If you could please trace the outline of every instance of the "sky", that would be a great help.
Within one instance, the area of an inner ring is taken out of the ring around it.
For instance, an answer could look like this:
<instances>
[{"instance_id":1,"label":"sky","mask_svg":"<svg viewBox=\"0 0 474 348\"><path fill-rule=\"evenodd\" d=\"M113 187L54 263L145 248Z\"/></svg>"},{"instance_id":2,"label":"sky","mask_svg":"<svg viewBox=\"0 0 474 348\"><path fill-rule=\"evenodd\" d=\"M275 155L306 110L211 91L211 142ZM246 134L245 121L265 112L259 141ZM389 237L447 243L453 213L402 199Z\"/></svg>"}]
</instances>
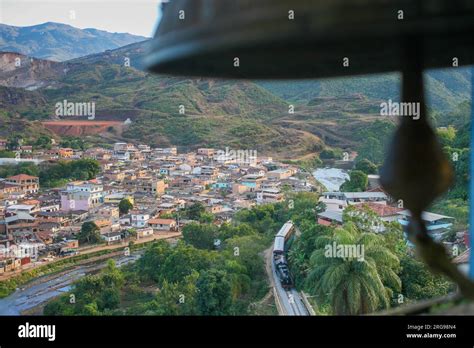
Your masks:
<instances>
[{"instance_id":1,"label":"sky","mask_svg":"<svg viewBox=\"0 0 474 348\"><path fill-rule=\"evenodd\" d=\"M50 22L56 22L66 24L79 28L95 28L112 32L129 33L149 37L153 36L159 16L159 4L162 0L46 0L0 0L0 23L15 26L30 26Z\"/></svg>"}]
</instances>

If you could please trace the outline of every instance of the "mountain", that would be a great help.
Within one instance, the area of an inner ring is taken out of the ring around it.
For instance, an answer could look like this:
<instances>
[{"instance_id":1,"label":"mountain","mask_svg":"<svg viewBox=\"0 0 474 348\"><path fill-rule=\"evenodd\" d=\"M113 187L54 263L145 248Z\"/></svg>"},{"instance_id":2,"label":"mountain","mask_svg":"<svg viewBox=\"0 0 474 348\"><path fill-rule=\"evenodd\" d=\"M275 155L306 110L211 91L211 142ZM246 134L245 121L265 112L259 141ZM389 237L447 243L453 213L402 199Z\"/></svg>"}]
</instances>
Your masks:
<instances>
[{"instance_id":1,"label":"mountain","mask_svg":"<svg viewBox=\"0 0 474 348\"><path fill-rule=\"evenodd\" d=\"M257 83L276 95L291 102L305 104L318 97L343 97L352 94L361 94L373 99L385 101L388 99L399 100L400 96L400 74L396 73L375 75L316 80L286 81L258 81ZM427 98L428 106L439 112L454 111L460 103L470 99L471 77L471 68L465 67L430 70L425 73L427 92Z\"/></svg>"},{"instance_id":2,"label":"mountain","mask_svg":"<svg viewBox=\"0 0 474 348\"><path fill-rule=\"evenodd\" d=\"M112 33L105 31L94 29L80 29L64 24L48 22L43 24L25 27L18 27L0 24L0 51L5 52L14 52L23 54L32 57L45 59L55 61L63 61L104 51L121 47L133 43L148 39L147 38L126 33Z\"/></svg>"},{"instance_id":3,"label":"mountain","mask_svg":"<svg viewBox=\"0 0 474 348\"><path fill-rule=\"evenodd\" d=\"M394 74L316 81L295 81L271 82L189 78L153 75L143 71L142 58L147 52L148 41L144 41L63 62L52 62L11 53L0 53L0 83L5 105L1 105L11 117L31 122L59 119L55 114L55 104L64 100L75 102L95 102L97 121L124 121L130 117L132 124L121 127L110 127L95 136L85 129L74 129L70 134L61 132L78 126L61 124L59 135L87 134L87 141L99 143L121 140L141 142L156 146L176 145L184 149L207 146L257 150L263 153L286 159L309 159L327 146L356 151L361 143L360 134L366 134L374 124L372 133L376 138L382 122L393 127L397 118L380 116L380 101L398 98L399 78ZM458 109L459 104L470 91L465 69L441 71L429 76L428 93L435 96L436 105L445 105L445 110L464 113L465 108ZM15 68L15 60L25 61L25 66ZM294 104L294 112L290 112L290 104ZM443 122L450 123L449 118L443 117ZM23 132L24 137L36 136Z\"/></svg>"},{"instance_id":4,"label":"mountain","mask_svg":"<svg viewBox=\"0 0 474 348\"><path fill-rule=\"evenodd\" d=\"M24 88L28 90L34 90L38 88L49 86L51 87L57 85L57 82L61 75L64 75L64 67L61 63L52 61L33 58L18 53L10 52L0 53L0 68L2 79L1 85L9 87Z\"/></svg>"},{"instance_id":5,"label":"mountain","mask_svg":"<svg viewBox=\"0 0 474 348\"><path fill-rule=\"evenodd\" d=\"M96 106L96 121L123 121L130 117L133 123L118 134L100 134L101 138L109 138L140 141L153 145L175 145L188 148L202 146L226 146L275 153L287 153L301 157L316 148L322 147L322 143L318 137L302 130L288 129L272 122L287 114L288 107L286 102L263 88L249 81L234 81L203 79L191 79L151 75L141 70L141 58L146 51L148 45L144 42L129 45L125 47L64 62L51 62L11 53L0 53L1 70L0 83L6 105L1 105L10 115L31 121L58 119L55 115L55 104L64 100L80 102L94 102ZM17 58L24 62L21 67L14 67ZM130 67L124 64L125 57L130 59ZM89 132L75 130L74 132L84 134ZM181 106L185 110L184 114L180 113Z\"/></svg>"}]
</instances>

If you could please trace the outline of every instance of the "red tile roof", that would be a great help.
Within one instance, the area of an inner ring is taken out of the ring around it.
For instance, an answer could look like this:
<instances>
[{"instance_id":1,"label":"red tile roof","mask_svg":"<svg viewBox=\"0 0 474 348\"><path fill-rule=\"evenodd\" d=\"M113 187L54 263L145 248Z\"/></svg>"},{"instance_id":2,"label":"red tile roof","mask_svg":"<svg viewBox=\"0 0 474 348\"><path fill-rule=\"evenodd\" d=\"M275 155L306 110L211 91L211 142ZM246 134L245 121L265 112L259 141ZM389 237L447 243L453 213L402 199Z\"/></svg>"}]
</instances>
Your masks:
<instances>
[{"instance_id":1,"label":"red tile roof","mask_svg":"<svg viewBox=\"0 0 474 348\"><path fill-rule=\"evenodd\" d=\"M150 219L148 222L148 224L156 224L169 225L176 222L175 221L174 219L162 219L156 218L154 219Z\"/></svg>"},{"instance_id":2,"label":"red tile roof","mask_svg":"<svg viewBox=\"0 0 474 348\"><path fill-rule=\"evenodd\" d=\"M25 180L38 179L38 177L32 176L25 174L20 174L18 175L12 176L5 178L8 180Z\"/></svg>"},{"instance_id":3,"label":"red tile roof","mask_svg":"<svg viewBox=\"0 0 474 348\"><path fill-rule=\"evenodd\" d=\"M388 205L381 204L379 203L367 202L365 203L357 204L355 209L361 210L365 207L369 208L371 210L376 213L379 217L383 217L396 215L399 212L403 211L405 209L393 207Z\"/></svg>"}]
</instances>

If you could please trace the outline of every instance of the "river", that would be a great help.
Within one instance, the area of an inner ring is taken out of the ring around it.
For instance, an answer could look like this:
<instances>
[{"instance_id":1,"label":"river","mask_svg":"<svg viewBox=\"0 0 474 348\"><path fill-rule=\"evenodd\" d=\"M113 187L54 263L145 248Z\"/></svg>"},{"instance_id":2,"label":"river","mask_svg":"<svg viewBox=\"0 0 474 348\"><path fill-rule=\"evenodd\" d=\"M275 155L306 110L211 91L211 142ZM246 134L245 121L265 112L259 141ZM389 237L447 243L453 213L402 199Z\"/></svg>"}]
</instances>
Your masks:
<instances>
[{"instance_id":1,"label":"river","mask_svg":"<svg viewBox=\"0 0 474 348\"><path fill-rule=\"evenodd\" d=\"M33 308L58 296L62 293L69 291L73 282L88 274L96 272L106 266L107 260L98 264L94 264L78 266L70 271L58 273L56 276L52 275L48 275L37 278L20 288L10 295L0 300L0 315L21 315L22 312ZM142 254L137 252L127 256L120 257L115 259L117 267L136 261Z\"/></svg>"}]
</instances>

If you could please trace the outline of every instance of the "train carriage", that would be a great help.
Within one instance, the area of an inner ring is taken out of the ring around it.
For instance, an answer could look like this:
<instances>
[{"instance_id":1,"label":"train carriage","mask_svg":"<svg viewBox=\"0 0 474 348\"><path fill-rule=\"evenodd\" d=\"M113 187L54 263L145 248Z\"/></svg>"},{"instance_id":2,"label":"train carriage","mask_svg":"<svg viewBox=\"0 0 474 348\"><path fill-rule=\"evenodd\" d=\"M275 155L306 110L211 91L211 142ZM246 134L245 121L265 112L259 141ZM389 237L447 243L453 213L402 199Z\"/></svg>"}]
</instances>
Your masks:
<instances>
[{"instance_id":1,"label":"train carriage","mask_svg":"<svg viewBox=\"0 0 474 348\"><path fill-rule=\"evenodd\" d=\"M273 254L275 269L278 277L283 288L288 289L293 288L293 282L289 270L285 255L285 244L294 232L294 226L292 221L287 221L281 228L275 237L273 250Z\"/></svg>"}]
</instances>

